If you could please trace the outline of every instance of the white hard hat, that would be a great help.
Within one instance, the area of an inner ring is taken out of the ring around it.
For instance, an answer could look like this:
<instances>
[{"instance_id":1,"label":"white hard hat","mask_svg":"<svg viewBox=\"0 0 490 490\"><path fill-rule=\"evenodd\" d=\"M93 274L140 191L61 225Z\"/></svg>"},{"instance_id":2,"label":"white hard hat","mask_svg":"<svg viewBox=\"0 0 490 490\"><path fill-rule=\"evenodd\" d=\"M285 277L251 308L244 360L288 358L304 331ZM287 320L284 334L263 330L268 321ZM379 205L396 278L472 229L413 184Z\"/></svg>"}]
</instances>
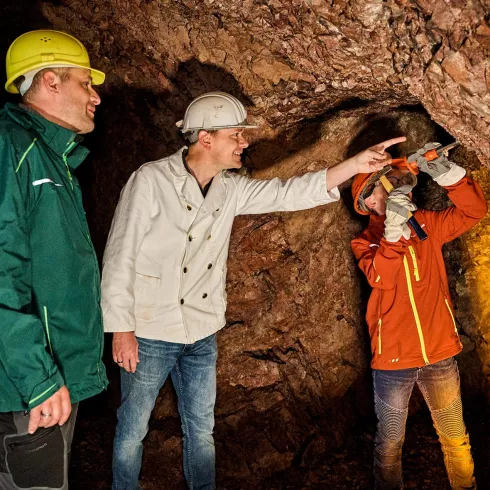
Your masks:
<instances>
[{"instance_id":1,"label":"white hard hat","mask_svg":"<svg viewBox=\"0 0 490 490\"><path fill-rule=\"evenodd\" d=\"M222 92L211 92L202 95L193 100L187 108L183 119L175 124L181 129L182 133L190 133L202 130L216 130L228 128L255 128L258 126L247 124L247 112L243 104L236 98L229 94Z\"/></svg>"}]
</instances>

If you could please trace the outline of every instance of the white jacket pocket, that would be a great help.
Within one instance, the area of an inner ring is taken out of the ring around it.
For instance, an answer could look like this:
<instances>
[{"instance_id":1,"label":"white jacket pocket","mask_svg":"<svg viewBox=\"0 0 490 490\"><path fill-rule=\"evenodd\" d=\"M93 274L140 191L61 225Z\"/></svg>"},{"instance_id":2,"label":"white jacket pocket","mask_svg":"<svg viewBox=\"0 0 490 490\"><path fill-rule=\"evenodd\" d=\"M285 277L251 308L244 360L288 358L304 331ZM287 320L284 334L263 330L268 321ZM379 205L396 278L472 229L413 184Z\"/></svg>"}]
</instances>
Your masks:
<instances>
[{"instance_id":1,"label":"white jacket pocket","mask_svg":"<svg viewBox=\"0 0 490 490\"><path fill-rule=\"evenodd\" d=\"M161 278L136 273L136 277L134 287L135 302L134 313L137 318L148 321L154 317L161 282Z\"/></svg>"}]
</instances>

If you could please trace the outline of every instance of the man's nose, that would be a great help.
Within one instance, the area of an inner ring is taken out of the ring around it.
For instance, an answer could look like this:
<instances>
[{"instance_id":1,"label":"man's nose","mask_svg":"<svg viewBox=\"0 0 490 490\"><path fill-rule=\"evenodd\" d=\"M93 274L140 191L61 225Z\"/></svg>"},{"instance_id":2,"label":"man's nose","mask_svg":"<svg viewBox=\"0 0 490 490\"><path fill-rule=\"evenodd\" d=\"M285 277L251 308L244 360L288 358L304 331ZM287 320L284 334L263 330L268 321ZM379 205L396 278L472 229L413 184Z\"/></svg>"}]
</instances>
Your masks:
<instances>
[{"instance_id":1,"label":"man's nose","mask_svg":"<svg viewBox=\"0 0 490 490\"><path fill-rule=\"evenodd\" d=\"M101 99L97 92L91 87L91 94L90 94L92 102L95 104L93 105L98 105L101 103Z\"/></svg>"},{"instance_id":2,"label":"man's nose","mask_svg":"<svg viewBox=\"0 0 490 490\"><path fill-rule=\"evenodd\" d=\"M239 144L241 148L247 148L249 146L249 142L241 135L239 137Z\"/></svg>"}]
</instances>

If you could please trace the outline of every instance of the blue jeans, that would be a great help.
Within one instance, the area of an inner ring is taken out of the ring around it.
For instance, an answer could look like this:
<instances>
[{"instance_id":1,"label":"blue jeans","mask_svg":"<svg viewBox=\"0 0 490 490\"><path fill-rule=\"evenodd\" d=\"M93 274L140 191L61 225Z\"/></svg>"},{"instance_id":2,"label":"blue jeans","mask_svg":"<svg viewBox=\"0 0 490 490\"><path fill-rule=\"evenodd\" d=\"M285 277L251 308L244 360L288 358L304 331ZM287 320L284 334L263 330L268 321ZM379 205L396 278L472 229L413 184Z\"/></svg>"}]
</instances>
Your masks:
<instances>
[{"instance_id":1,"label":"blue jeans","mask_svg":"<svg viewBox=\"0 0 490 490\"><path fill-rule=\"evenodd\" d=\"M170 373L178 398L178 407L182 422L184 450L184 472L187 483L191 490L200 489L215 490L215 451L213 435L214 421L214 409L216 394L216 369L217 351L216 336L212 335L193 344L183 344L138 338L140 362L134 374L121 369L121 387L122 401L117 413L118 420L114 444L113 463L113 490L135 490L140 488L138 481L141 464L143 447L142 442L148 431L148 422L158 394L165 381Z\"/></svg>"},{"instance_id":2,"label":"blue jeans","mask_svg":"<svg viewBox=\"0 0 490 490\"><path fill-rule=\"evenodd\" d=\"M469 439L463 419L459 375L457 364L453 357L439 362L419 368L396 370L373 370L375 409L378 421L375 443L375 455L374 468L376 489L403 489L401 455L404 440L409 401L415 382L418 385L430 410L434 426L438 435L451 488L456 489L475 489L474 466Z\"/></svg>"}]
</instances>

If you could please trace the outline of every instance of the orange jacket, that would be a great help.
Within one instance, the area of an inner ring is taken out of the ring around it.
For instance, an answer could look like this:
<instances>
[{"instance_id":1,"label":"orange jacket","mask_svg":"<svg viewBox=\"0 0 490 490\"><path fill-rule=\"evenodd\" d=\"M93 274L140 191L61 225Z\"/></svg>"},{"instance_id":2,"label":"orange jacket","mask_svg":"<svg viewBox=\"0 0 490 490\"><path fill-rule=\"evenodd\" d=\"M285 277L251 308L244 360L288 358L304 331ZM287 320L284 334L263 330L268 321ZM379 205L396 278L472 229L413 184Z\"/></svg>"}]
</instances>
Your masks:
<instances>
[{"instance_id":1,"label":"orange jacket","mask_svg":"<svg viewBox=\"0 0 490 490\"><path fill-rule=\"evenodd\" d=\"M449 293L447 277L441 249L442 245L461 235L480 221L487 213L487 205L480 186L466 176L453 186L445 187L453 205L442 211L431 211L419 210L415 212L416 219L429 236L422 243L413 232L409 240L402 237L398 242L390 243L383 238L385 217L371 215L368 228L351 242L353 251L372 289L368 304L366 319L371 340L372 368L390 370L419 367L446 359L460 352L462 348L457 331Z\"/></svg>"}]
</instances>

